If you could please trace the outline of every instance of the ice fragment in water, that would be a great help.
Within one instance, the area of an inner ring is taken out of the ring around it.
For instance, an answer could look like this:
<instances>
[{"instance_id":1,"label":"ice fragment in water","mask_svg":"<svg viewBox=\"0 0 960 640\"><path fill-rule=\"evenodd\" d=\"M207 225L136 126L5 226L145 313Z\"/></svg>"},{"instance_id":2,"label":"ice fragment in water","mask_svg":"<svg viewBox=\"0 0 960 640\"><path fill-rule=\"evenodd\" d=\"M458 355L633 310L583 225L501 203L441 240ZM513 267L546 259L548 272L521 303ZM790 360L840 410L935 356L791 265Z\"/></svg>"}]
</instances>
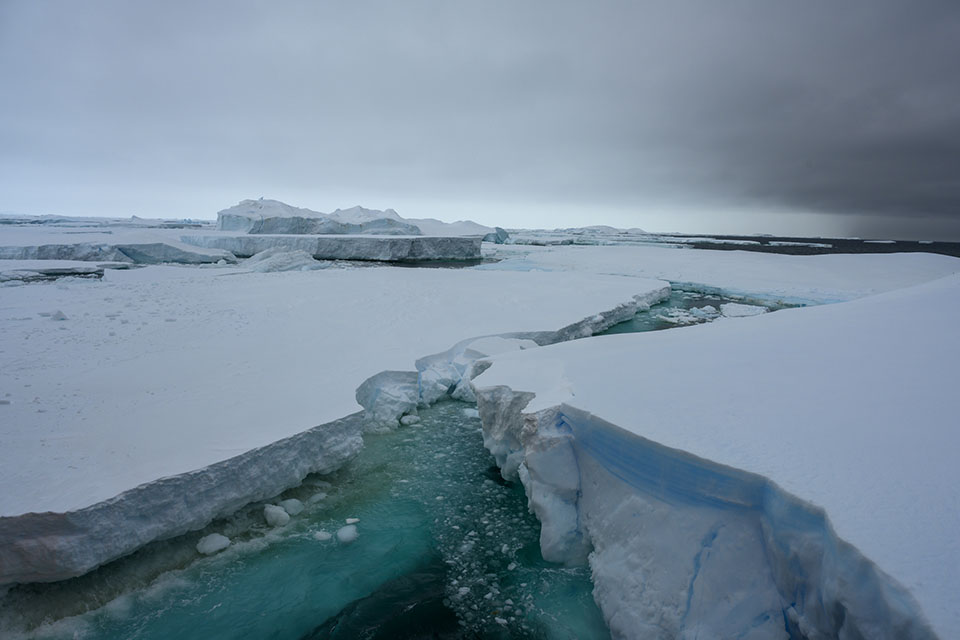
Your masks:
<instances>
[{"instance_id":1,"label":"ice fragment in water","mask_svg":"<svg viewBox=\"0 0 960 640\"><path fill-rule=\"evenodd\" d=\"M230 539L218 533L214 533L203 537L198 542L196 546L197 551L204 555L210 555L218 552L228 547L231 543Z\"/></svg>"},{"instance_id":2,"label":"ice fragment in water","mask_svg":"<svg viewBox=\"0 0 960 640\"><path fill-rule=\"evenodd\" d=\"M304 505L300 500L294 499L288 499L280 502L279 504L289 515L296 516L304 510Z\"/></svg>"},{"instance_id":3,"label":"ice fragment in water","mask_svg":"<svg viewBox=\"0 0 960 640\"><path fill-rule=\"evenodd\" d=\"M336 534L338 540L342 543L350 543L356 540L359 535L356 525L350 524L339 529Z\"/></svg>"},{"instance_id":4,"label":"ice fragment in water","mask_svg":"<svg viewBox=\"0 0 960 640\"><path fill-rule=\"evenodd\" d=\"M264 508L264 516L266 521L270 526L275 527L284 526L289 522L290 518L289 514L281 507L276 505L268 504Z\"/></svg>"}]
</instances>

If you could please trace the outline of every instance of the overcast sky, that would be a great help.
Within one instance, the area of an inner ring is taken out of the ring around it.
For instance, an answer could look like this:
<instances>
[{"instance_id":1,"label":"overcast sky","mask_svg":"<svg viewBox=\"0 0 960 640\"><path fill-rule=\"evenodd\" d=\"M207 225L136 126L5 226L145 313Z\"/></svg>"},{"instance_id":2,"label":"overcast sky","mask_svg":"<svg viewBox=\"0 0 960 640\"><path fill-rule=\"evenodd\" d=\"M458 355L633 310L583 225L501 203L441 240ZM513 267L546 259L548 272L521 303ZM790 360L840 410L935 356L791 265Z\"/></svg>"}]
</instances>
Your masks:
<instances>
[{"instance_id":1,"label":"overcast sky","mask_svg":"<svg viewBox=\"0 0 960 640\"><path fill-rule=\"evenodd\" d=\"M78 215L208 217L242 199L264 196L323 211L355 205L395 209L406 217L469 218L506 227L549 227L600 224L665 231L840 235L960 240L960 1L876 0L593 2L537 1L166 2L0 0L0 211Z\"/></svg>"}]
</instances>

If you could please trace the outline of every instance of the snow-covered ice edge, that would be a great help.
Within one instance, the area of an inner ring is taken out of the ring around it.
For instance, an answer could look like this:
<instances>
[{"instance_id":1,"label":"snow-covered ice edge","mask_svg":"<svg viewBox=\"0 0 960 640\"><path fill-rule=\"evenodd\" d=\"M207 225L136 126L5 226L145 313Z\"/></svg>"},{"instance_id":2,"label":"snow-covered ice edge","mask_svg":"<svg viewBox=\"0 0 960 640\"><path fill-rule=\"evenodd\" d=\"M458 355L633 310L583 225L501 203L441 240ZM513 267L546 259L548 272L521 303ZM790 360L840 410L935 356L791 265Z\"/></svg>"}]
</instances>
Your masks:
<instances>
[{"instance_id":1,"label":"snow-covered ice edge","mask_svg":"<svg viewBox=\"0 0 960 640\"><path fill-rule=\"evenodd\" d=\"M0 584L56 581L82 575L109 561L126 555L152 541L169 538L202 528L217 518L229 515L246 504L270 498L299 483L309 474L334 472L362 449L362 419L360 412L195 471L159 479L124 492L113 498L76 511L35 513L0 518Z\"/></svg>"},{"instance_id":2,"label":"snow-covered ice edge","mask_svg":"<svg viewBox=\"0 0 960 640\"><path fill-rule=\"evenodd\" d=\"M149 482L86 508L61 513L49 512L0 517L0 585L57 581L80 576L106 563L129 554L151 542L199 530L217 518L227 516L246 504L267 499L301 483L309 473L330 474L361 451L363 430L396 428L405 415L415 415L417 406L430 405L446 395L472 400L468 380L481 371L473 365L480 359L513 350L534 347L589 336L625 320L670 296L670 286L664 282L662 287L635 296L631 300L555 331L512 333L466 339L445 352L417 360L417 372L384 371L366 380L357 390L357 400L365 410L197 470Z\"/></svg>"},{"instance_id":3,"label":"snow-covered ice edge","mask_svg":"<svg viewBox=\"0 0 960 640\"><path fill-rule=\"evenodd\" d=\"M541 522L541 551L546 560L574 565L590 562L594 594L614 637L726 637L749 638L829 637L852 638L937 638L916 600L906 589L853 546L837 536L824 510L786 491L767 478L658 444L566 403L525 412L536 394L502 385L473 385L483 427L484 445L493 454L504 478L522 481L531 509Z\"/></svg>"},{"instance_id":4,"label":"snow-covered ice edge","mask_svg":"<svg viewBox=\"0 0 960 640\"><path fill-rule=\"evenodd\" d=\"M416 361L416 371L384 371L366 380L358 389L356 395L357 402L364 407L368 424L375 428L394 428L405 415L415 415L418 406L428 406L447 396L473 403L475 399L470 381L488 365L479 362L485 358L503 353L549 345L594 335L631 318L636 314L669 297L671 289L665 282L662 287L634 296L632 300L555 331L521 332L476 337L463 340L446 351L421 358Z\"/></svg>"}]
</instances>

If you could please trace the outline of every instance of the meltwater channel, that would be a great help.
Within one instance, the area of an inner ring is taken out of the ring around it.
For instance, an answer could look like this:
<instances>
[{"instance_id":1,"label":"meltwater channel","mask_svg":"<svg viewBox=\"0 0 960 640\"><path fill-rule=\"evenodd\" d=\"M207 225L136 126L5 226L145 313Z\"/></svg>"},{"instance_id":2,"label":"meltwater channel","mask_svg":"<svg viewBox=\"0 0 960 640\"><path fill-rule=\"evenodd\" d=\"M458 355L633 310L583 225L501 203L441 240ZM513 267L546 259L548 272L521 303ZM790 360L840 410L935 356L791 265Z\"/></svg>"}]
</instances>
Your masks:
<instances>
[{"instance_id":1,"label":"meltwater channel","mask_svg":"<svg viewBox=\"0 0 960 640\"><path fill-rule=\"evenodd\" d=\"M20 585L7 593L0 604L0 631L13 637L122 639L263 638L606 638L610 635L594 602L588 567L568 568L543 561L539 547L539 523L529 511L522 485L505 482L483 446L480 421L472 404L444 401L420 410L420 422L388 433L366 435L364 450L341 470L326 476L313 476L270 502L298 498L305 508L283 527L271 527L264 521L264 503L255 503L195 533L151 545L80 578L52 584ZM671 298L610 331L647 331L714 319L725 298L675 291ZM229 536L232 545L215 555L203 557L196 552L197 540L211 532ZM342 540L335 533L352 523L358 535L351 541Z\"/></svg>"}]
</instances>

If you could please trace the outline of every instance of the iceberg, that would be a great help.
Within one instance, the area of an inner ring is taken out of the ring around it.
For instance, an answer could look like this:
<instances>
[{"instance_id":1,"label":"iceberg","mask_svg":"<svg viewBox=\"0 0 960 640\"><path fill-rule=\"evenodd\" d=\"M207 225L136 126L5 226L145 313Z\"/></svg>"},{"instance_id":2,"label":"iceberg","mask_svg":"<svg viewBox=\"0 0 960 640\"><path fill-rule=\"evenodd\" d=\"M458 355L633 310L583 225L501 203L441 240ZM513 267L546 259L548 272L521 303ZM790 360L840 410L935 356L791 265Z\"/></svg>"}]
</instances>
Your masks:
<instances>
[{"instance_id":1,"label":"iceberg","mask_svg":"<svg viewBox=\"0 0 960 640\"><path fill-rule=\"evenodd\" d=\"M346 209L338 209L329 214L292 206L276 200L261 199L242 201L238 204L217 213L217 230L250 234L311 235L376 235L437 236L441 237L464 236L490 237L489 241L502 243L509 236L501 228L494 229L468 220L448 223L432 218L403 219L394 209L372 210L357 206Z\"/></svg>"},{"instance_id":2,"label":"iceberg","mask_svg":"<svg viewBox=\"0 0 960 640\"><path fill-rule=\"evenodd\" d=\"M245 200L217 214L217 230L255 234L366 234L389 235L420 235L419 228L402 220L393 210L379 211L356 207L345 210L337 210L330 215L303 208L294 207L280 201L259 199L261 200Z\"/></svg>"}]
</instances>

